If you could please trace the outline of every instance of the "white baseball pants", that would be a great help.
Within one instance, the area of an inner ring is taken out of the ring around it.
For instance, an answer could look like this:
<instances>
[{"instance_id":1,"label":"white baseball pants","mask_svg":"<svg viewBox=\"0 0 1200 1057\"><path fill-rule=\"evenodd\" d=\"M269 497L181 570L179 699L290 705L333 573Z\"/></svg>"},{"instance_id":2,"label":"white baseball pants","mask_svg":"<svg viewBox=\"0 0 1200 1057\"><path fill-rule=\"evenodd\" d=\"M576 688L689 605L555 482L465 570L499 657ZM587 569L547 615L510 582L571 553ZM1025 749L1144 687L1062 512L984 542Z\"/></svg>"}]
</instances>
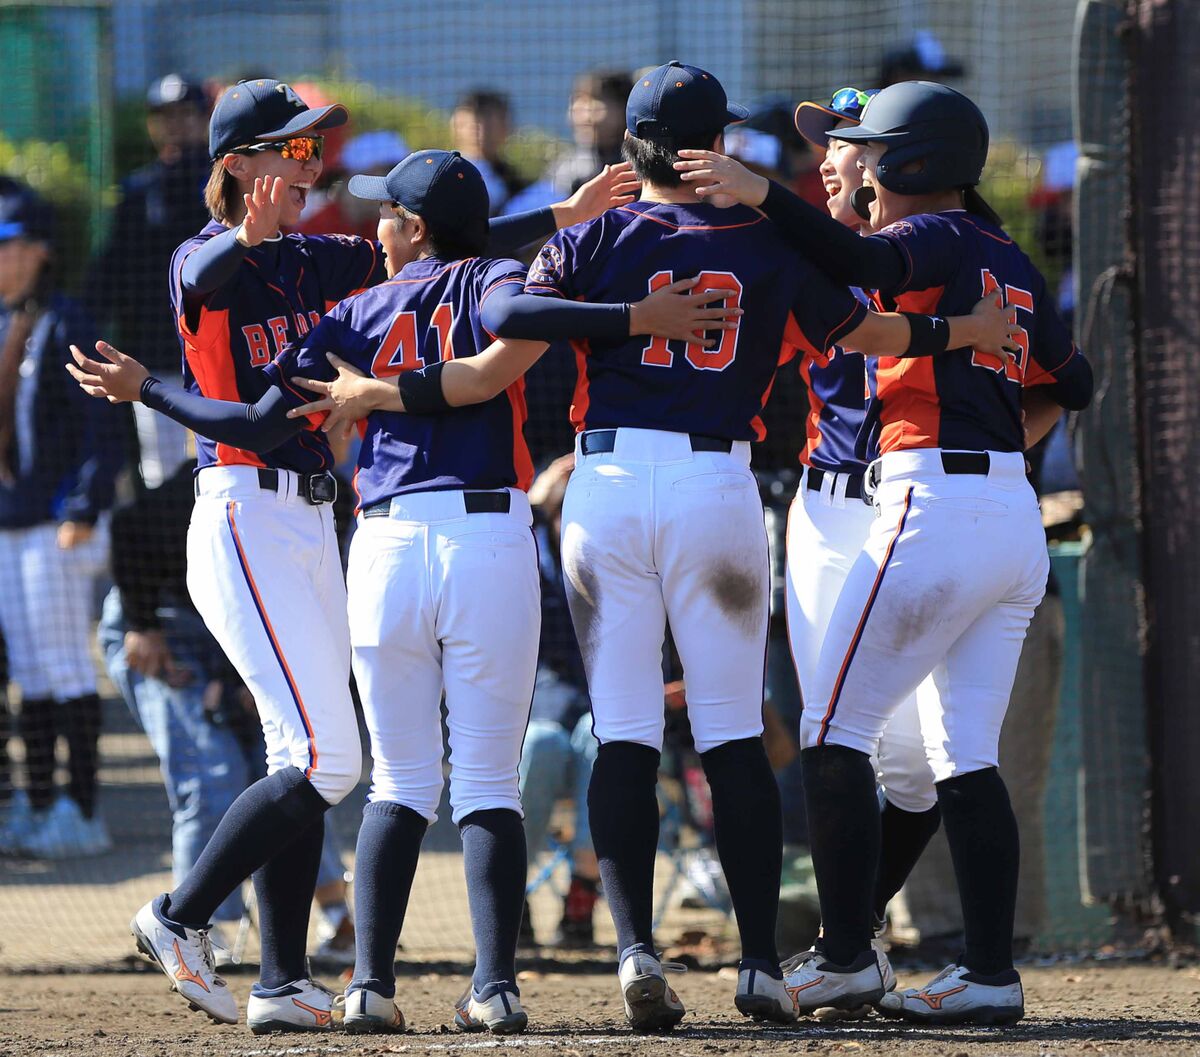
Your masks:
<instances>
[{"instance_id":1,"label":"white baseball pants","mask_svg":"<svg viewBox=\"0 0 1200 1057\"><path fill-rule=\"evenodd\" d=\"M188 532L188 589L197 610L254 697L265 736L268 774L289 766L298 767L327 801L335 805L355 787L361 774L361 750L350 688L350 652L346 613L346 593L331 505L312 506L297 494L298 475L278 470L279 491L260 488L257 468L247 466L202 468L197 477L199 491Z\"/></svg>"},{"instance_id":2,"label":"white baseball pants","mask_svg":"<svg viewBox=\"0 0 1200 1057\"><path fill-rule=\"evenodd\" d=\"M878 462L877 519L838 599L819 658L812 697L805 705L801 736L805 747L831 742L873 754L888 721L905 698L932 672L936 694L922 695L918 703L926 751L936 781L997 765L998 743L1026 628L1045 590L1049 562L1037 499L1026 477L1023 454L991 452L988 474L946 474L938 448L889 453Z\"/></svg>"},{"instance_id":3,"label":"white baseball pants","mask_svg":"<svg viewBox=\"0 0 1200 1057\"><path fill-rule=\"evenodd\" d=\"M763 682L769 599L769 571L763 511L747 442L734 442L731 452L693 452L688 434L624 428L617 430L614 451L584 455L577 440L575 469L567 487L563 508L562 551L568 598L588 677L595 733L600 742L629 741L661 750L664 725L662 649L668 621L684 669L688 713L696 748L701 753L730 741L762 735Z\"/></svg>"},{"instance_id":4,"label":"white baseball pants","mask_svg":"<svg viewBox=\"0 0 1200 1057\"><path fill-rule=\"evenodd\" d=\"M787 579L786 614L790 644L803 699L807 701L814 691L819 654L836 604L851 568L863 549L876 518L873 507L846 492L847 474L824 474L820 491L806 488L809 469L805 467L789 511L787 531ZM928 679L916 693L905 698L888 722L876 754L877 779L888 800L903 811L920 812L936 806L937 798L921 732L917 698L923 692L936 692Z\"/></svg>"},{"instance_id":5,"label":"white baseball pants","mask_svg":"<svg viewBox=\"0 0 1200 1057\"><path fill-rule=\"evenodd\" d=\"M501 808L521 812L517 775L535 680L541 618L539 574L530 507L525 492L510 488L510 512L467 513L463 491L422 492L393 497L389 516L361 517L350 548L348 583L353 664L371 740L373 767L370 800L401 803L433 822L443 787L441 703L444 688L450 751L450 802L455 823L477 810Z\"/></svg>"}]
</instances>

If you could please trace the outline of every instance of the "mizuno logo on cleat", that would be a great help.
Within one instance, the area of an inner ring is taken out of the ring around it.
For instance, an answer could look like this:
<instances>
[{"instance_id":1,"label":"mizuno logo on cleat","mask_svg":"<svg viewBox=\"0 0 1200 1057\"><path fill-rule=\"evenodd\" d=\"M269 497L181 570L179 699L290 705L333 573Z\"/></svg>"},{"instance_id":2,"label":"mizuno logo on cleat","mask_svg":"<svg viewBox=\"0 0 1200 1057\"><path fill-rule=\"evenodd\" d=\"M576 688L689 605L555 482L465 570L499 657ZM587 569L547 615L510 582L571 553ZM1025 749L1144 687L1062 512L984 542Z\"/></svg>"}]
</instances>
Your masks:
<instances>
[{"instance_id":1,"label":"mizuno logo on cleat","mask_svg":"<svg viewBox=\"0 0 1200 1057\"><path fill-rule=\"evenodd\" d=\"M956 987L936 994L925 991L916 992L912 997L923 1001L933 1010L941 1010L944 1000L949 997L965 990L968 985L962 984Z\"/></svg>"},{"instance_id":2,"label":"mizuno logo on cleat","mask_svg":"<svg viewBox=\"0 0 1200 1057\"><path fill-rule=\"evenodd\" d=\"M181 953L178 940L174 940L173 945L175 954L179 963L179 968L174 975L177 980L192 982L197 984L203 988L207 993L210 989L202 978L188 967Z\"/></svg>"}]
</instances>

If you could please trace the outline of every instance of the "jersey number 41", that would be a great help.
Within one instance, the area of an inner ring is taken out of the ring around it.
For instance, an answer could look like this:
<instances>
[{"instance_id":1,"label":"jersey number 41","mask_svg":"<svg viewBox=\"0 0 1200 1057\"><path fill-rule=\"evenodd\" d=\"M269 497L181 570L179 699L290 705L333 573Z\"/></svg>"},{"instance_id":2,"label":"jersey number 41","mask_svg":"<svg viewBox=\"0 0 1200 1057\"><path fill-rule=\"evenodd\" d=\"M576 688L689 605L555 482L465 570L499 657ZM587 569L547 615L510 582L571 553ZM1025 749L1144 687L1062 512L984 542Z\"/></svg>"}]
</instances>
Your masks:
<instances>
[{"instance_id":1,"label":"jersey number 41","mask_svg":"<svg viewBox=\"0 0 1200 1057\"><path fill-rule=\"evenodd\" d=\"M708 349L698 342L681 342L655 336L643 350L641 361L643 365L657 367L672 367L676 348L683 344L685 360L696 370L724 371L736 358L739 329L717 331L721 335L719 345ZM714 294L712 303L720 301L724 308L738 308L744 287L732 272L707 271L699 274L693 293L711 290ZM653 292L672 283L675 275L669 269L655 273L649 280L649 291Z\"/></svg>"}]
</instances>

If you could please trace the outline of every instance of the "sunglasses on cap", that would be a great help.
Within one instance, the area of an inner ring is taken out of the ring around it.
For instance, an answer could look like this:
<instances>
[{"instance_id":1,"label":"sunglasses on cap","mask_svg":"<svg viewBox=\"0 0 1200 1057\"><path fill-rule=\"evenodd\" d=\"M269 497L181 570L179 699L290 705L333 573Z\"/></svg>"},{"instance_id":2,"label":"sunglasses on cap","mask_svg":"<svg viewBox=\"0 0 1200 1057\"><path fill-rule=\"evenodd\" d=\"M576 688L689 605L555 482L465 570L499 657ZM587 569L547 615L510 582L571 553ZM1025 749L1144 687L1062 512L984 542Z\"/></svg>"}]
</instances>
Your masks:
<instances>
[{"instance_id":1,"label":"sunglasses on cap","mask_svg":"<svg viewBox=\"0 0 1200 1057\"><path fill-rule=\"evenodd\" d=\"M844 87L833 94L829 107L849 120L857 120L861 118L862 112L870 98L878 93L878 89L864 91L851 87Z\"/></svg>"},{"instance_id":2,"label":"sunglasses on cap","mask_svg":"<svg viewBox=\"0 0 1200 1057\"><path fill-rule=\"evenodd\" d=\"M234 153L253 153L268 150L278 151L283 158L303 162L313 158L321 160L323 152L323 136L301 136L283 140L257 143L235 148Z\"/></svg>"}]
</instances>

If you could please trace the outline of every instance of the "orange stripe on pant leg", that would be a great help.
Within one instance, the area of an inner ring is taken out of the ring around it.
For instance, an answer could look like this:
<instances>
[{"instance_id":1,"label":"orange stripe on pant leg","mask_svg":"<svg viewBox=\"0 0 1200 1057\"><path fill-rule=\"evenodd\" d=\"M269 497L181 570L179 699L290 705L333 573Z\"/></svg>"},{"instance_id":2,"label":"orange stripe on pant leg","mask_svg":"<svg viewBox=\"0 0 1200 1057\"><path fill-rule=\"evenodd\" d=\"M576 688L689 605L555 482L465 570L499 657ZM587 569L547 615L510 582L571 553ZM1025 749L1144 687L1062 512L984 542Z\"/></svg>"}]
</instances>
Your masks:
<instances>
[{"instance_id":1,"label":"orange stripe on pant leg","mask_svg":"<svg viewBox=\"0 0 1200 1057\"><path fill-rule=\"evenodd\" d=\"M821 722L817 745L823 745L828 732L829 725L837 706L851 662L859 646L866 623L879 591L883 578L892 558L896 544L903 531L910 508L913 490L911 486L906 492L904 508L895 532L888 546L857 626L839 671L826 712Z\"/></svg>"},{"instance_id":2,"label":"orange stripe on pant leg","mask_svg":"<svg viewBox=\"0 0 1200 1057\"><path fill-rule=\"evenodd\" d=\"M227 505L227 519L243 573L250 590L262 623L284 674L307 736L309 755L309 765L305 772L305 777L310 778L318 763L318 755L314 732L297 685L266 611L252 573L241 541L234 514L235 503L231 500Z\"/></svg>"}]
</instances>

